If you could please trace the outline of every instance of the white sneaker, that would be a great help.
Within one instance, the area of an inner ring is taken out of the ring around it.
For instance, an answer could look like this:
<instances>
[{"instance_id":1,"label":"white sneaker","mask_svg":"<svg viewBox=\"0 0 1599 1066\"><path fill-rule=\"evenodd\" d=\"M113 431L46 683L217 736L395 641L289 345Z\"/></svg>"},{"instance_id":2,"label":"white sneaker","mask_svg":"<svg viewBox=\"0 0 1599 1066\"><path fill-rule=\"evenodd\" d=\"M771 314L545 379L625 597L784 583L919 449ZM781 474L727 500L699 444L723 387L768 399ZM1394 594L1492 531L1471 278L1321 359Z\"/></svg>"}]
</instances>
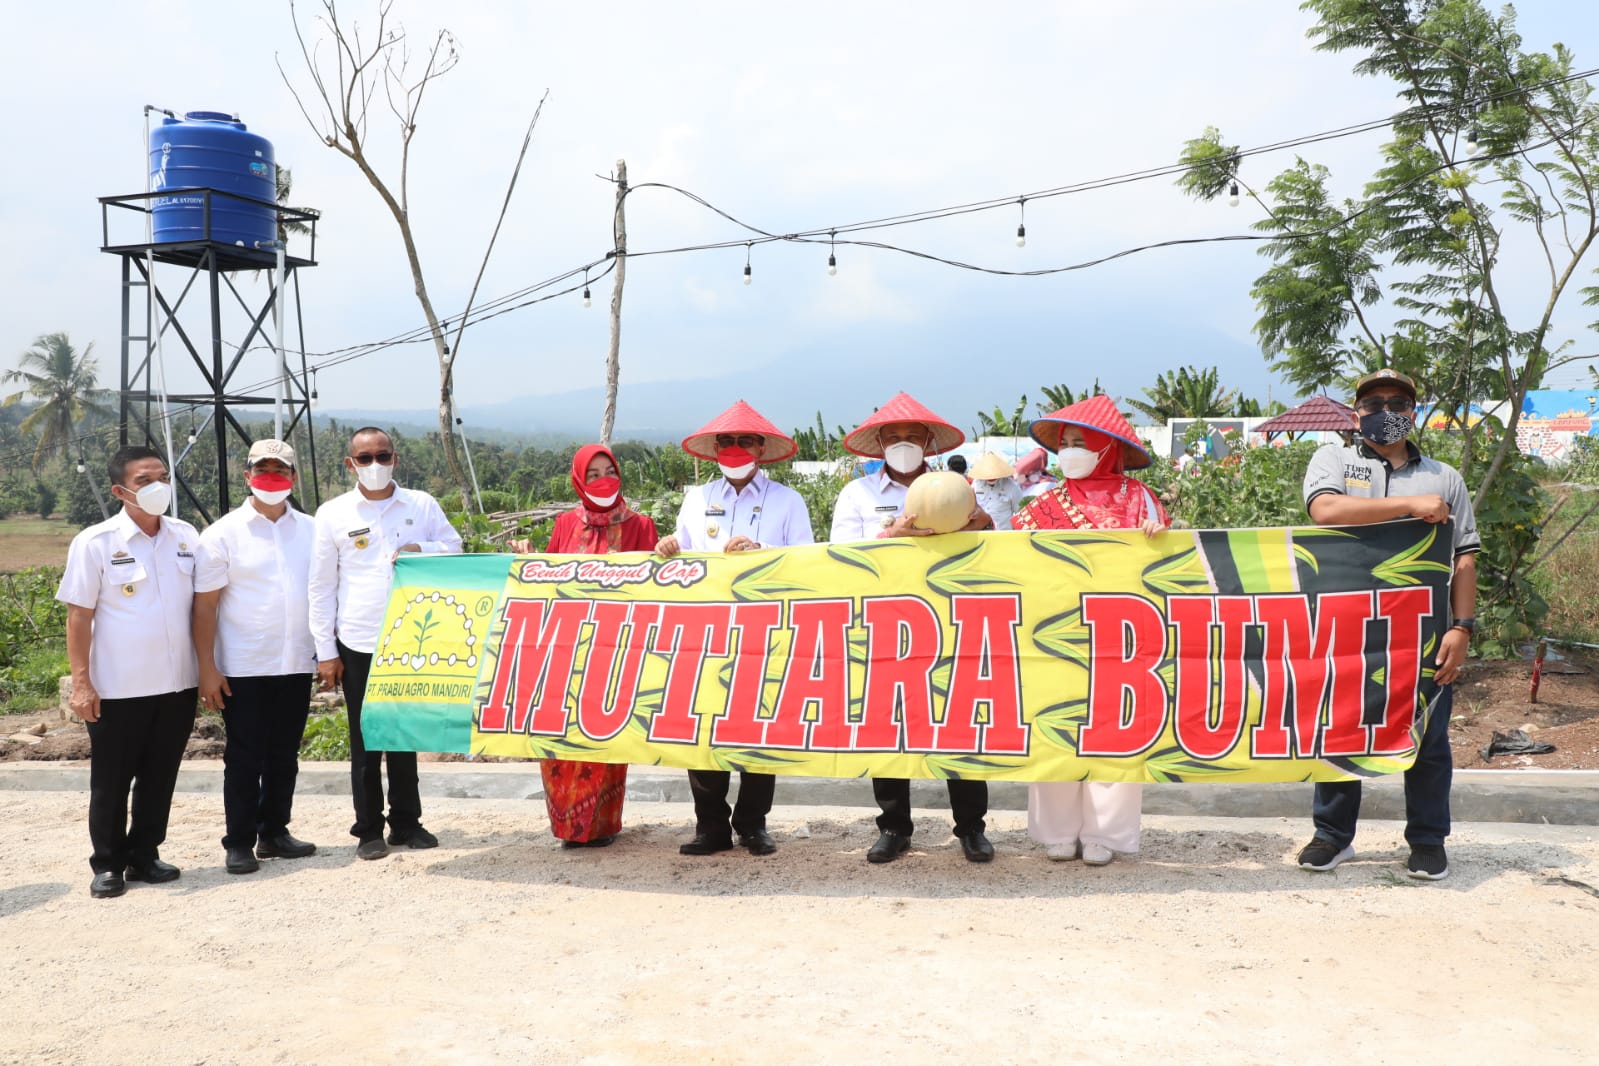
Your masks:
<instances>
[{"instance_id":1,"label":"white sneaker","mask_svg":"<svg viewBox=\"0 0 1599 1066\"><path fill-rule=\"evenodd\" d=\"M1110 864L1114 859L1114 853L1108 848L1100 844L1086 843L1082 846L1082 859L1085 864L1093 866L1101 866Z\"/></svg>"},{"instance_id":2,"label":"white sneaker","mask_svg":"<svg viewBox=\"0 0 1599 1066\"><path fill-rule=\"evenodd\" d=\"M1072 843L1055 844L1047 846L1046 851L1047 857L1052 861L1071 861L1078 858L1078 845L1074 842Z\"/></svg>"}]
</instances>

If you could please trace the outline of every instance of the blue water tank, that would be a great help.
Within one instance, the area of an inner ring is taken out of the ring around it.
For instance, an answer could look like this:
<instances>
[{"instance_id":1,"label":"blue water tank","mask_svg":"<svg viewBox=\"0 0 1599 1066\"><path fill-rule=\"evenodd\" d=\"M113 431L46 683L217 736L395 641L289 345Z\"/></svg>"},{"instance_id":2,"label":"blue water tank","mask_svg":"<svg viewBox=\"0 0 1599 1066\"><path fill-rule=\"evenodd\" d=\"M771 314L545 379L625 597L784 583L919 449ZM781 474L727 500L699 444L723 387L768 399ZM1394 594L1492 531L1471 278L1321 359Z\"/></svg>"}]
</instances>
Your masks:
<instances>
[{"instance_id":1,"label":"blue water tank","mask_svg":"<svg viewBox=\"0 0 1599 1066\"><path fill-rule=\"evenodd\" d=\"M273 204L276 196L275 162L271 143L259 135L248 132L245 125L226 114L196 110L179 119L168 117L150 134L149 159L152 191L181 188L208 188ZM199 192L154 198L153 240L157 243L209 240L255 249L259 243L277 239L276 213L272 208L221 196L210 196L210 228L207 234L203 197Z\"/></svg>"}]
</instances>

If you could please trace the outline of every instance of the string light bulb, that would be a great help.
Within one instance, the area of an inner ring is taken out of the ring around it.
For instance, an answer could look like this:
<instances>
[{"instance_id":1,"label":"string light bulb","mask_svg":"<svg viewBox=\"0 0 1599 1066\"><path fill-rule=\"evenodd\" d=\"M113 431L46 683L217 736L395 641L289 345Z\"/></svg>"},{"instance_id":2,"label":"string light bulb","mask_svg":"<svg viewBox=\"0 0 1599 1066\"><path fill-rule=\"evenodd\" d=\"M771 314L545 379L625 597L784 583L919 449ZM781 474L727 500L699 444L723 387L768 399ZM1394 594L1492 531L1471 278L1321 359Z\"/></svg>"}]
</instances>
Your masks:
<instances>
[{"instance_id":1,"label":"string light bulb","mask_svg":"<svg viewBox=\"0 0 1599 1066\"><path fill-rule=\"evenodd\" d=\"M1023 249L1026 245L1025 212L1025 197L1019 197L1018 202L1020 213L1020 218L1018 227L1016 233L1016 246Z\"/></svg>"},{"instance_id":2,"label":"string light bulb","mask_svg":"<svg viewBox=\"0 0 1599 1066\"><path fill-rule=\"evenodd\" d=\"M311 372L311 390L308 402L309 406L313 408L317 406L318 399L317 382L317 370L313 368Z\"/></svg>"},{"instance_id":3,"label":"string light bulb","mask_svg":"<svg viewBox=\"0 0 1599 1066\"><path fill-rule=\"evenodd\" d=\"M1228 202L1229 206L1236 207L1240 205L1240 188L1238 182L1235 180L1230 183Z\"/></svg>"},{"instance_id":4,"label":"string light bulb","mask_svg":"<svg viewBox=\"0 0 1599 1066\"><path fill-rule=\"evenodd\" d=\"M752 244L747 242L746 247L746 263L743 270L743 284L747 286L752 283L752 268L750 259Z\"/></svg>"},{"instance_id":5,"label":"string light bulb","mask_svg":"<svg viewBox=\"0 0 1599 1066\"><path fill-rule=\"evenodd\" d=\"M1480 131L1475 122L1469 131L1465 145L1468 155L1475 156L1479 150L1480 146Z\"/></svg>"},{"instance_id":6,"label":"string light bulb","mask_svg":"<svg viewBox=\"0 0 1599 1066\"><path fill-rule=\"evenodd\" d=\"M828 272L829 276L836 276L837 272L837 266L835 250L836 234L836 230L830 230L830 242L828 262Z\"/></svg>"},{"instance_id":7,"label":"string light bulb","mask_svg":"<svg viewBox=\"0 0 1599 1066\"><path fill-rule=\"evenodd\" d=\"M76 465L76 470L79 474L86 472L86 465L81 459Z\"/></svg>"},{"instance_id":8,"label":"string light bulb","mask_svg":"<svg viewBox=\"0 0 1599 1066\"><path fill-rule=\"evenodd\" d=\"M591 294L589 286L589 279L587 270L585 270L585 276L582 300L582 306L585 308L590 308L592 304Z\"/></svg>"}]
</instances>

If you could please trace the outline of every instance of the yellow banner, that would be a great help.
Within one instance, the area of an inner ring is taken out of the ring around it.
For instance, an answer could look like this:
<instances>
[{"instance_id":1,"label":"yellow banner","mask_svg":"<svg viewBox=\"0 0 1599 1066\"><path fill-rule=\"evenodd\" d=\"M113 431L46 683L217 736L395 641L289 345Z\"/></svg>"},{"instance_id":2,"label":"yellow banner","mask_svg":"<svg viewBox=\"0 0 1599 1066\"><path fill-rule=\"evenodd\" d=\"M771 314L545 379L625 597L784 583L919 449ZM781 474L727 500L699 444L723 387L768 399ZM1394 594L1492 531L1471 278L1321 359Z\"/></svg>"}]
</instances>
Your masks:
<instances>
[{"instance_id":1,"label":"yellow banner","mask_svg":"<svg viewBox=\"0 0 1599 1066\"><path fill-rule=\"evenodd\" d=\"M1017 532L964 534L661 559L651 556L402 556L365 698L362 727L368 749L427 750L813 775L1043 780L1282 781L1347 779L1407 769L1432 694L1432 663L1445 618L1451 564L1447 528L1409 521L1364 527L1169 532L1148 540L1137 532Z\"/></svg>"}]
</instances>

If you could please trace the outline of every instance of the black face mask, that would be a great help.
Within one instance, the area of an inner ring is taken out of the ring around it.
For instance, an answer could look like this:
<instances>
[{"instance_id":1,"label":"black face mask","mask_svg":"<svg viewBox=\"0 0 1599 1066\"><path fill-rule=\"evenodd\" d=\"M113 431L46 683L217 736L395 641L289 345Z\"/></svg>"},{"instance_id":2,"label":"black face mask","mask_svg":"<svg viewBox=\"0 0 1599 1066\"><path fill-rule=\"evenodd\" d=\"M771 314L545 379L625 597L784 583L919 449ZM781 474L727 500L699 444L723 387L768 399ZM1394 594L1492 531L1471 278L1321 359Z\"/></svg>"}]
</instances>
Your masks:
<instances>
[{"instance_id":1,"label":"black face mask","mask_svg":"<svg viewBox=\"0 0 1599 1066\"><path fill-rule=\"evenodd\" d=\"M1359 426L1362 437L1375 444L1383 446L1395 444L1405 439L1414 427L1413 418L1407 414L1398 414L1384 409L1360 416Z\"/></svg>"}]
</instances>

